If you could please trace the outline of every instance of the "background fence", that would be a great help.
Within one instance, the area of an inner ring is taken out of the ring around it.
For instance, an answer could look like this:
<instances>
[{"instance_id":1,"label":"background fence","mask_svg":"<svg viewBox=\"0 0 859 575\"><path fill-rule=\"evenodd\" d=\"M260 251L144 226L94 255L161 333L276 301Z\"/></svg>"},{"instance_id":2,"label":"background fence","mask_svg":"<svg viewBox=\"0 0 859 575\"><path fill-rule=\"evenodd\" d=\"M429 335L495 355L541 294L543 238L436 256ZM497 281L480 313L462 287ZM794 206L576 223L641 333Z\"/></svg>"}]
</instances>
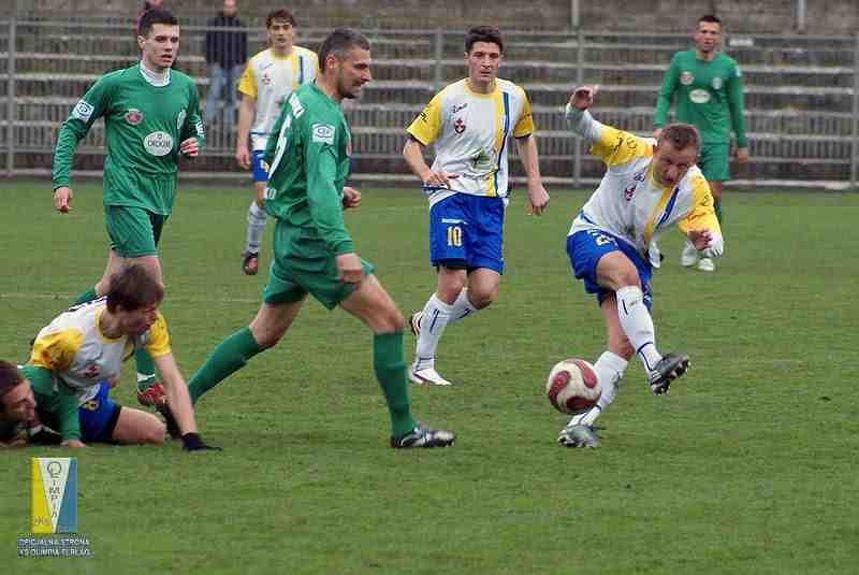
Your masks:
<instances>
[{"instance_id":1,"label":"background fence","mask_svg":"<svg viewBox=\"0 0 859 575\"><path fill-rule=\"evenodd\" d=\"M727 37L726 51L740 63L744 76L751 163L734 169L738 184L856 187L859 165L859 36L756 35ZM543 172L549 182L578 185L598 179L601 167L585 153L582 144L565 129L560 111L574 85L593 82L602 85L594 112L604 122L641 134L650 134L657 90L673 52L689 46L688 35L603 32L580 29L569 32L506 32L506 53L501 75L525 86L533 105ZM0 80L6 89L0 110L2 169L6 176L49 174L56 129L88 86L104 72L134 63L139 58L135 38L127 22L50 21L12 17L0 21ZM439 87L464 75L462 31L377 29L369 32L374 60L374 78L361 99L345 105L354 131L354 172L357 180L412 181L400 156L406 127ZM224 110L209 128L205 154L184 168L186 173L209 178L244 177L232 160L236 134L225 130ZM183 26L178 68L195 77L204 102L209 84L203 45L205 26ZM80 174L97 174L102 162L104 131L100 120L80 146L75 166ZM315 48L329 29L304 28L299 43ZM264 47L264 29L248 29L250 54Z\"/></svg>"}]
</instances>

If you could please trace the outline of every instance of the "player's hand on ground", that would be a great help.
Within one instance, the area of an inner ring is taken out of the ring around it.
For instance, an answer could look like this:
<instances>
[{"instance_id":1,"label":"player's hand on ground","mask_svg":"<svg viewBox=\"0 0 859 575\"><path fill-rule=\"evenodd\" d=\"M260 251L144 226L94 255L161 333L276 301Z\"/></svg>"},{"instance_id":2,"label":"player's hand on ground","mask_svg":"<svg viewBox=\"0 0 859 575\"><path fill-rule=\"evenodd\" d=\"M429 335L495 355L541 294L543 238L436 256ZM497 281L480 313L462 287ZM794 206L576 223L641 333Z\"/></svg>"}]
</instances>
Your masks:
<instances>
[{"instance_id":1,"label":"player's hand on ground","mask_svg":"<svg viewBox=\"0 0 859 575\"><path fill-rule=\"evenodd\" d=\"M571 106L583 111L588 109L593 104L594 98L597 92L598 85L591 86L582 86L575 88L569 99L569 103Z\"/></svg>"},{"instance_id":2,"label":"player's hand on ground","mask_svg":"<svg viewBox=\"0 0 859 575\"><path fill-rule=\"evenodd\" d=\"M704 229L692 229L687 232L687 236L690 242L701 252L703 257L712 258L721 256L724 251L724 241L720 234Z\"/></svg>"},{"instance_id":3,"label":"player's hand on ground","mask_svg":"<svg viewBox=\"0 0 859 575\"><path fill-rule=\"evenodd\" d=\"M343 198L342 202L344 209L357 208L361 201L361 193L356 189L348 186L344 186L343 190Z\"/></svg>"},{"instance_id":4,"label":"player's hand on ground","mask_svg":"<svg viewBox=\"0 0 859 575\"><path fill-rule=\"evenodd\" d=\"M75 448L84 448L88 446L80 440L72 439L64 440L61 444L62 447Z\"/></svg>"},{"instance_id":5,"label":"player's hand on ground","mask_svg":"<svg viewBox=\"0 0 859 575\"><path fill-rule=\"evenodd\" d=\"M239 166L244 169L250 169L250 153L247 144L240 144L237 148L235 154L235 158Z\"/></svg>"},{"instance_id":6,"label":"player's hand on ground","mask_svg":"<svg viewBox=\"0 0 859 575\"><path fill-rule=\"evenodd\" d=\"M736 159L740 163L747 163L749 160L749 151L747 147L741 147L736 149L735 154Z\"/></svg>"},{"instance_id":7,"label":"player's hand on ground","mask_svg":"<svg viewBox=\"0 0 859 575\"><path fill-rule=\"evenodd\" d=\"M431 170L428 170L421 175L424 186L449 187L449 180L458 178L460 174L451 173L443 171L439 172L435 172Z\"/></svg>"},{"instance_id":8,"label":"player's hand on ground","mask_svg":"<svg viewBox=\"0 0 859 575\"><path fill-rule=\"evenodd\" d=\"M66 186L62 186L55 189L54 194L54 208L61 213L67 213L72 210L71 203L73 195L71 188Z\"/></svg>"},{"instance_id":9,"label":"player's hand on ground","mask_svg":"<svg viewBox=\"0 0 859 575\"><path fill-rule=\"evenodd\" d=\"M550 197L541 182L530 183L529 181L527 191L527 213L540 216L549 203Z\"/></svg>"},{"instance_id":10,"label":"player's hand on ground","mask_svg":"<svg viewBox=\"0 0 859 575\"><path fill-rule=\"evenodd\" d=\"M196 137L191 137L181 142L180 147L180 152L185 156L191 158L197 157L199 153L199 147Z\"/></svg>"},{"instance_id":11,"label":"player's hand on ground","mask_svg":"<svg viewBox=\"0 0 859 575\"><path fill-rule=\"evenodd\" d=\"M336 262L338 270L338 280L352 284L359 284L363 279L363 270L360 258L354 253L349 253L336 256Z\"/></svg>"},{"instance_id":12,"label":"player's hand on ground","mask_svg":"<svg viewBox=\"0 0 859 575\"><path fill-rule=\"evenodd\" d=\"M181 435L181 439L183 446L183 450L191 452L194 451L221 451L221 447L211 446L204 442L199 434L191 432Z\"/></svg>"}]
</instances>

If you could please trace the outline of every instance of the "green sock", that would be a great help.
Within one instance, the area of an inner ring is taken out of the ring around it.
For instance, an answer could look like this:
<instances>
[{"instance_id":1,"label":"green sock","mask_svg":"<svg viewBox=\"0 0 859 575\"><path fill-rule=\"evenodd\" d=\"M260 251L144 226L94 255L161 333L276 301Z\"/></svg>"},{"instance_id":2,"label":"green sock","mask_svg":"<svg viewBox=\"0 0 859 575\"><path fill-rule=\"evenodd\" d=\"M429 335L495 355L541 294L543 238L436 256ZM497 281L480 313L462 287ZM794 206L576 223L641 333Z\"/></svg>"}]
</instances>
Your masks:
<instances>
[{"instance_id":1,"label":"green sock","mask_svg":"<svg viewBox=\"0 0 859 575\"><path fill-rule=\"evenodd\" d=\"M98 295L95 289L95 287L91 287L79 296L73 301L72 305L79 305L97 299Z\"/></svg>"},{"instance_id":2,"label":"green sock","mask_svg":"<svg viewBox=\"0 0 859 575\"><path fill-rule=\"evenodd\" d=\"M148 353L143 349L138 349L134 352L137 374L137 386L139 390L144 391L150 387L156 380L155 374L156 372L154 363Z\"/></svg>"},{"instance_id":3,"label":"green sock","mask_svg":"<svg viewBox=\"0 0 859 575\"><path fill-rule=\"evenodd\" d=\"M408 394L408 385L406 375L406 368L403 355L403 332L375 334L373 345L373 362L375 374L383 390L390 415L392 435L398 437L403 435L415 427L416 423L410 413Z\"/></svg>"},{"instance_id":4,"label":"green sock","mask_svg":"<svg viewBox=\"0 0 859 575\"><path fill-rule=\"evenodd\" d=\"M249 328L245 327L230 336L215 348L204 364L197 370L188 382L189 391L192 403L196 403L199 398L231 374L246 365L247 361L264 350L255 340Z\"/></svg>"},{"instance_id":5,"label":"green sock","mask_svg":"<svg viewBox=\"0 0 859 575\"><path fill-rule=\"evenodd\" d=\"M720 200L715 200L714 198L714 209L717 219L721 226L723 220L721 202Z\"/></svg>"}]
</instances>

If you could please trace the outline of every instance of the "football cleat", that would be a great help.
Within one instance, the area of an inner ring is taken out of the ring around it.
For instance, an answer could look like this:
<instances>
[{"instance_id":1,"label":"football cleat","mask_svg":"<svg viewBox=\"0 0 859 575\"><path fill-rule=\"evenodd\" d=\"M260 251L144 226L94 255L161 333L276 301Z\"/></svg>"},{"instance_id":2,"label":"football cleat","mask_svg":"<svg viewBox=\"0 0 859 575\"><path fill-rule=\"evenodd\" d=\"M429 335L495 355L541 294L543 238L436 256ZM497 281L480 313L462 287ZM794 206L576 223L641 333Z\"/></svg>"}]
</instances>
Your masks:
<instances>
[{"instance_id":1,"label":"football cleat","mask_svg":"<svg viewBox=\"0 0 859 575\"><path fill-rule=\"evenodd\" d=\"M715 266L713 260L709 258L702 258L698 263L697 267L699 271L706 272L711 272L715 271Z\"/></svg>"},{"instance_id":2,"label":"football cleat","mask_svg":"<svg viewBox=\"0 0 859 575\"><path fill-rule=\"evenodd\" d=\"M563 446L573 448L598 448L600 444L599 439L596 433L596 428L589 425L575 424L564 427L561 431L557 439L558 443Z\"/></svg>"},{"instance_id":3,"label":"football cleat","mask_svg":"<svg viewBox=\"0 0 859 575\"><path fill-rule=\"evenodd\" d=\"M167 405L167 399L166 392L161 383L156 381L145 390L137 389L137 399L140 404L147 407L155 407L157 410L160 405Z\"/></svg>"},{"instance_id":4,"label":"football cleat","mask_svg":"<svg viewBox=\"0 0 859 575\"><path fill-rule=\"evenodd\" d=\"M256 275L259 270L259 253L254 253L246 252L242 254L242 266L243 272L247 275Z\"/></svg>"},{"instance_id":5,"label":"football cleat","mask_svg":"<svg viewBox=\"0 0 859 575\"><path fill-rule=\"evenodd\" d=\"M419 335L421 327L421 322L423 315L423 311L417 311L412 314L409 318L409 327L412 334L416 337Z\"/></svg>"},{"instance_id":6,"label":"football cleat","mask_svg":"<svg viewBox=\"0 0 859 575\"><path fill-rule=\"evenodd\" d=\"M455 434L449 431L431 429L419 424L409 432L399 437L391 437L390 442L391 447L396 449L407 448L431 448L453 446L455 439Z\"/></svg>"},{"instance_id":7,"label":"football cleat","mask_svg":"<svg viewBox=\"0 0 859 575\"><path fill-rule=\"evenodd\" d=\"M430 367L418 370L413 366L409 371L408 376L409 380L413 383L421 385L428 384L426 385L448 386L452 385L451 382L442 377L433 367Z\"/></svg>"},{"instance_id":8,"label":"football cleat","mask_svg":"<svg viewBox=\"0 0 859 575\"><path fill-rule=\"evenodd\" d=\"M687 241L682 251L681 256L680 262L682 266L687 267L691 267L695 265L698 260L698 251L695 247L691 242Z\"/></svg>"},{"instance_id":9,"label":"football cleat","mask_svg":"<svg viewBox=\"0 0 859 575\"><path fill-rule=\"evenodd\" d=\"M647 254L649 262L652 268L657 269L661 268L661 263L664 258L664 256L661 252L658 245L655 241L651 241L649 245Z\"/></svg>"},{"instance_id":10,"label":"football cleat","mask_svg":"<svg viewBox=\"0 0 859 575\"><path fill-rule=\"evenodd\" d=\"M687 355L680 353L669 353L664 356L649 373L648 378L648 382L653 393L658 395L668 393L671 382L684 374L690 365L690 361Z\"/></svg>"},{"instance_id":11,"label":"football cleat","mask_svg":"<svg viewBox=\"0 0 859 575\"><path fill-rule=\"evenodd\" d=\"M155 407L156 409L163 418L165 422L167 433L173 439L181 438L182 434L177 422L170 409L168 404L166 402Z\"/></svg>"}]
</instances>

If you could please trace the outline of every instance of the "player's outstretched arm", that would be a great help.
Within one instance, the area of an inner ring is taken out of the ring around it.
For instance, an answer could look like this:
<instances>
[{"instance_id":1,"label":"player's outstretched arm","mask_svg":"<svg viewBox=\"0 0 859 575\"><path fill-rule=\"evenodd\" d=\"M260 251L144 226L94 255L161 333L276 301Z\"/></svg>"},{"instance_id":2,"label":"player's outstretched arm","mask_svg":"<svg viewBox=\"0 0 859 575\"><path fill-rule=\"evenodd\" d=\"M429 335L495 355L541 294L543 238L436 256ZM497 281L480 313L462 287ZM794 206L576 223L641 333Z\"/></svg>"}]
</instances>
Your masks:
<instances>
[{"instance_id":1,"label":"player's outstretched arm","mask_svg":"<svg viewBox=\"0 0 859 575\"><path fill-rule=\"evenodd\" d=\"M404 146L402 154L412 172L418 177L425 186L449 187L449 180L458 177L458 174L449 173L444 171L438 172L434 172L426 163L423 156L424 145L414 138L410 136Z\"/></svg>"},{"instance_id":2,"label":"player's outstretched arm","mask_svg":"<svg viewBox=\"0 0 859 575\"><path fill-rule=\"evenodd\" d=\"M170 410L179 428L184 449L188 451L219 449L205 444L197 431L194 413L186 383L179 370L172 352L161 356L154 357L153 361L164 384Z\"/></svg>"},{"instance_id":3,"label":"player's outstretched arm","mask_svg":"<svg viewBox=\"0 0 859 575\"><path fill-rule=\"evenodd\" d=\"M535 136L532 134L525 137L516 139L520 159L527 176L528 213L536 215L541 215L543 211L548 205L550 198L542 183L539 165L539 159L536 140Z\"/></svg>"}]
</instances>

